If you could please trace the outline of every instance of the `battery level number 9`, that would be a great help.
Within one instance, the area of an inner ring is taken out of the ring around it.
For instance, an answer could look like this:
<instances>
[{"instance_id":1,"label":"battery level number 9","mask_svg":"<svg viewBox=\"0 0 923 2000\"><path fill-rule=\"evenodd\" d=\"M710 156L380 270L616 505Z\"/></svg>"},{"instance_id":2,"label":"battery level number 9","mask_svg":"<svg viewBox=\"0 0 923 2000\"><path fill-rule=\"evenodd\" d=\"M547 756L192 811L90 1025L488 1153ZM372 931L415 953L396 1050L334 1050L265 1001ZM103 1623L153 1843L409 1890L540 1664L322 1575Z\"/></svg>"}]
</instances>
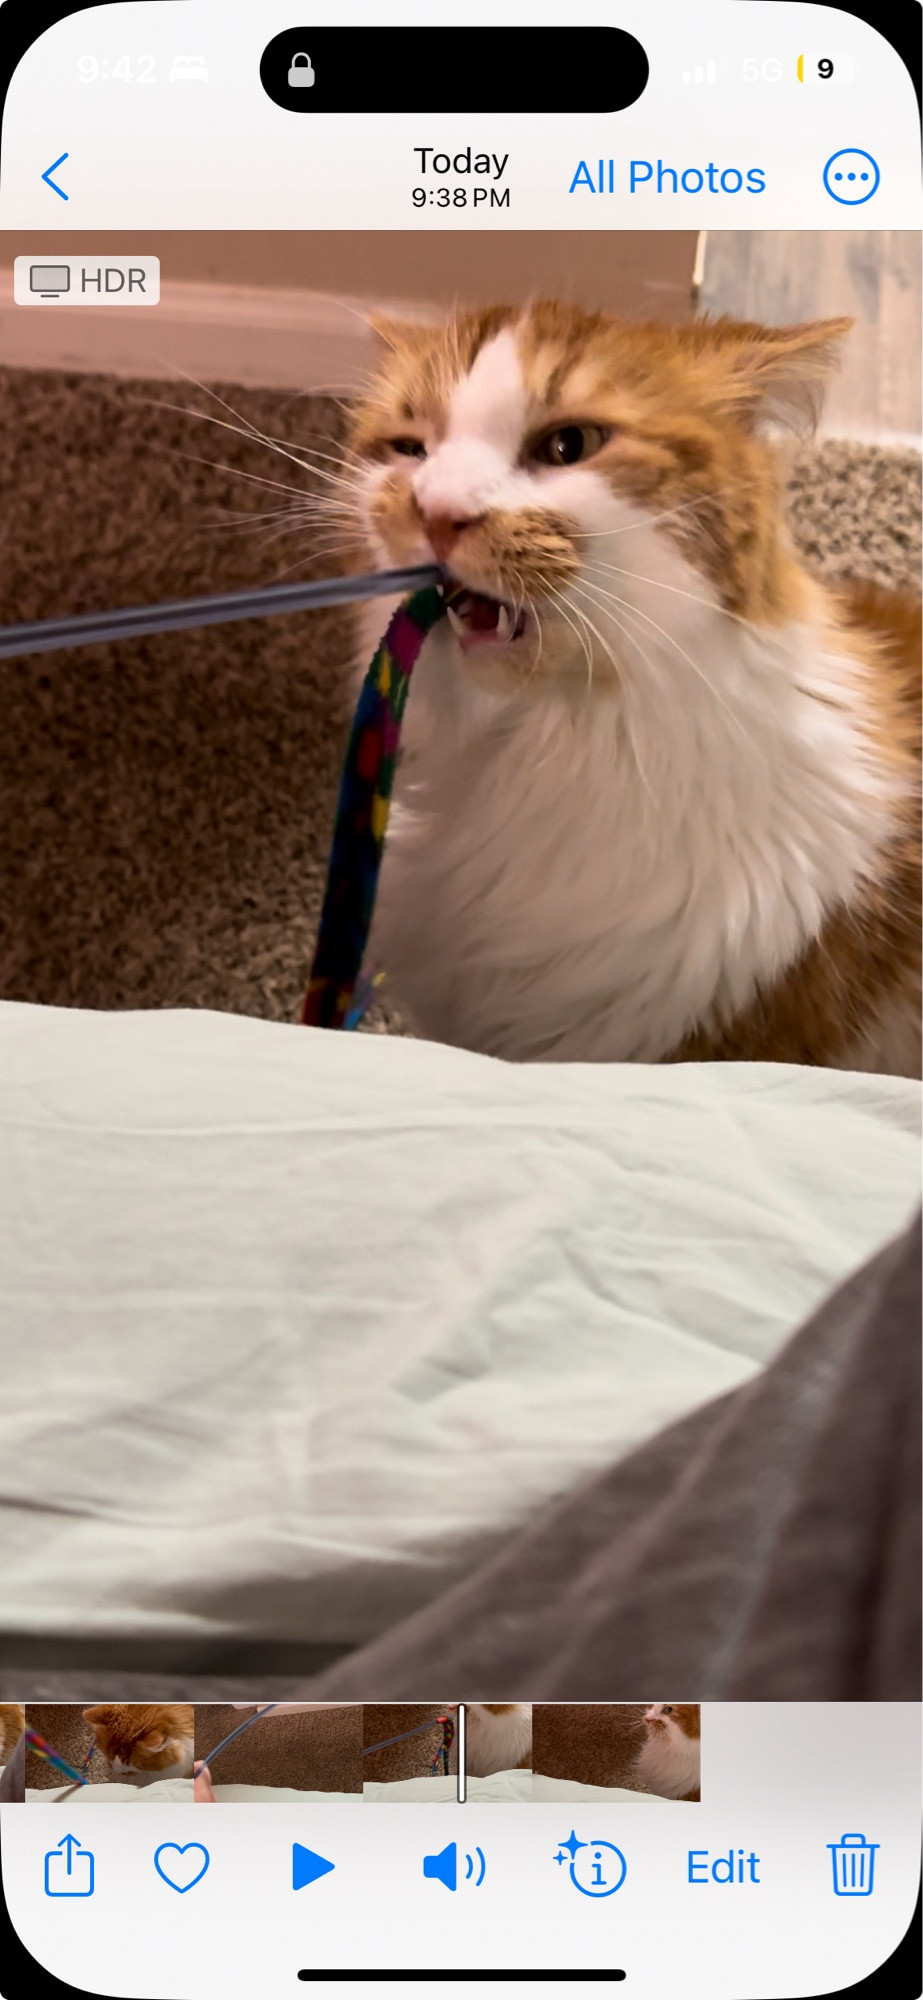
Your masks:
<instances>
[{"instance_id":1,"label":"battery level number 9","mask_svg":"<svg viewBox=\"0 0 923 2000\"><path fill-rule=\"evenodd\" d=\"M850 83L855 78L855 63L853 57L847 54L822 55L805 53L798 56L797 75L800 82L817 85Z\"/></svg>"}]
</instances>

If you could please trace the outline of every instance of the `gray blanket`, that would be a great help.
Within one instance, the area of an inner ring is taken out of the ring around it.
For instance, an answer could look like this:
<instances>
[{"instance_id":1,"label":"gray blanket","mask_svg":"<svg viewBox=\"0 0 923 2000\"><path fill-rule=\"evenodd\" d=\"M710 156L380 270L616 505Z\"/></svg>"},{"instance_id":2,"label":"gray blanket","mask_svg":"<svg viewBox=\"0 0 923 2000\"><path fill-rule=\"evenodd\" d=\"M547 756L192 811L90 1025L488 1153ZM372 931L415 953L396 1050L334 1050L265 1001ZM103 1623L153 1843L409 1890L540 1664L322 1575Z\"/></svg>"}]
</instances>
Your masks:
<instances>
[{"instance_id":1,"label":"gray blanket","mask_svg":"<svg viewBox=\"0 0 923 2000\"><path fill-rule=\"evenodd\" d=\"M435 1693L531 1700L647 1700L657 1688L692 1699L918 1700L920 1677L920 1215L908 1229L840 1286L791 1339L762 1376L681 1421L550 1509L472 1576L383 1637L331 1665L301 1647L299 1660L207 1663L134 1663L24 1661L0 1674L0 1696L11 1699L96 1699L102 1672L110 1699L412 1701Z\"/></svg>"},{"instance_id":2,"label":"gray blanket","mask_svg":"<svg viewBox=\"0 0 923 2000\"><path fill-rule=\"evenodd\" d=\"M796 1333L762 1376L682 1420L549 1511L479 1571L409 1620L302 1686L303 1698L408 1700L435 1689L506 1699L620 1701L660 1690L697 1700L917 1700L920 1686L920 1427L921 1221L919 1214L907 1230L846 1281Z\"/></svg>"}]
</instances>

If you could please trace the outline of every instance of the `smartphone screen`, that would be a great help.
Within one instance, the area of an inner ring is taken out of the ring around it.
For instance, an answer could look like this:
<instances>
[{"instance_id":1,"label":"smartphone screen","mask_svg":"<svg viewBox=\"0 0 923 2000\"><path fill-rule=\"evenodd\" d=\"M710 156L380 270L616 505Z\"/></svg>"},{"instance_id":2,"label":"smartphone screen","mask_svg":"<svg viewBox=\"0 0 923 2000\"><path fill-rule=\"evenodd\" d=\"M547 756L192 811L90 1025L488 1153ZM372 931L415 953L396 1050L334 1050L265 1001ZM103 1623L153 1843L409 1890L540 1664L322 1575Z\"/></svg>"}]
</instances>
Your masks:
<instances>
[{"instance_id":1,"label":"smartphone screen","mask_svg":"<svg viewBox=\"0 0 923 2000\"><path fill-rule=\"evenodd\" d=\"M0 45L0 1994L201 2000L508 1985L713 2000L921 1994L920 1963L920 11L762 0L604 4L329 4L305 22L273 0L1 0Z\"/></svg>"}]
</instances>

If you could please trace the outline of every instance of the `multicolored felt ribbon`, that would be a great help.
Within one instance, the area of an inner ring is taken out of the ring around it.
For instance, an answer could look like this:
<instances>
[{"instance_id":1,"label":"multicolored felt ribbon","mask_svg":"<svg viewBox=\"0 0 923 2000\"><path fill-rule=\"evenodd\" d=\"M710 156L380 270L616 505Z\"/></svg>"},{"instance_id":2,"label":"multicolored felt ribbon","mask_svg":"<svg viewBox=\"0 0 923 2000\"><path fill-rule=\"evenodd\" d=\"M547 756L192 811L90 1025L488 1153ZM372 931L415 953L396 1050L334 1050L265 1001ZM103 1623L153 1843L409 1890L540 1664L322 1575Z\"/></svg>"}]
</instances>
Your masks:
<instances>
[{"instance_id":1,"label":"multicolored felt ribbon","mask_svg":"<svg viewBox=\"0 0 923 2000\"><path fill-rule=\"evenodd\" d=\"M302 1016L303 1024L340 1029L356 1027L377 980L359 982L372 918L389 812L402 719L412 672L428 633L445 613L445 597L434 587L418 591L398 608L374 657L360 695L345 758L317 941Z\"/></svg>"},{"instance_id":2,"label":"multicolored felt ribbon","mask_svg":"<svg viewBox=\"0 0 923 2000\"><path fill-rule=\"evenodd\" d=\"M27 1727L25 1731L26 1745L29 1751L48 1763L54 1768L77 1784L84 1784L89 1781L72 1766L34 1729Z\"/></svg>"},{"instance_id":3,"label":"multicolored felt ribbon","mask_svg":"<svg viewBox=\"0 0 923 2000\"><path fill-rule=\"evenodd\" d=\"M455 1734L455 1724L452 1716L448 1715L436 1719L442 1723L443 1735L442 1742L436 1752L431 1765L432 1775L438 1775L439 1762L441 1757L444 1775L449 1775L449 1767L450 1753Z\"/></svg>"}]
</instances>

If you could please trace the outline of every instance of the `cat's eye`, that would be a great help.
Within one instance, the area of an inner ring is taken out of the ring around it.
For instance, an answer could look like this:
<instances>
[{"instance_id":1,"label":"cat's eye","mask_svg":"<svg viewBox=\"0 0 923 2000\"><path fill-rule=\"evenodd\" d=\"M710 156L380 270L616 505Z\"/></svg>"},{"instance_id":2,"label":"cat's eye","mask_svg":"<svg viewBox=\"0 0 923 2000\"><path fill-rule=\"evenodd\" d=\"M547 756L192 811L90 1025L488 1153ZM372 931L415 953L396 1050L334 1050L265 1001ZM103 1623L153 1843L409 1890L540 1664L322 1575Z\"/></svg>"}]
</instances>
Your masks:
<instances>
[{"instance_id":1,"label":"cat's eye","mask_svg":"<svg viewBox=\"0 0 923 2000\"><path fill-rule=\"evenodd\" d=\"M401 436L389 440L389 449L398 455L424 459L427 454L425 445L421 439L410 436Z\"/></svg>"},{"instance_id":2,"label":"cat's eye","mask_svg":"<svg viewBox=\"0 0 923 2000\"><path fill-rule=\"evenodd\" d=\"M673 1710L673 1704L662 1704L662 1712L665 1714L672 1714Z\"/></svg>"},{"instance_id":3,"label":"cat's eye","mask_svg":"<svg viewBox=\"0 0 923 2000\"><path fill-rule=\"evenodd\" d=\"M544 435L532 449L531 456L536 462L556 467L569 466L595 455L606 442L609 433L604 427L594 424L573 424L558 427Z\"/></svg>"}]
</instances>

